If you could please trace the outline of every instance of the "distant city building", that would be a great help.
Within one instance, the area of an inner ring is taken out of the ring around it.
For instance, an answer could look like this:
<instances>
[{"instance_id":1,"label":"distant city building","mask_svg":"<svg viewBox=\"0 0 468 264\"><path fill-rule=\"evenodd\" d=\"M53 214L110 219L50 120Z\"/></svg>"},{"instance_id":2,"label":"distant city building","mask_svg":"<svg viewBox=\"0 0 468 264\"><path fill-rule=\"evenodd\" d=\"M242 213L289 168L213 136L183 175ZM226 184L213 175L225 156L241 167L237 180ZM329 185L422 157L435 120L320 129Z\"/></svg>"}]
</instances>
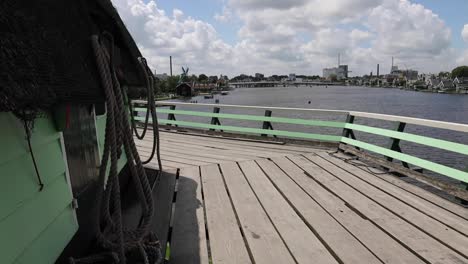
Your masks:
<instances>
[{"instance_id":1,"label":"distant city building","mask_svg":"<svg viewBox=\"0 0 468 264\"><path fill-rule=\"evenodd\" d=\"M399 69L398 66L392 66L392 69L390 75L394 76L396 78L404 78L411 81L416 80L418 79L418 75L419 75L418 71L410 69L402 70Z\"/></svg>"},{"instance_id":2,"label":"distant city building","mask_svg":"<svg viewBox=\"0 0 468 264\"><path fill-rule=\"evenodd\" d=\"M339 67L329 68L324 68L323 71L323 78L328 79L328 80L331 79L331 76L336 76L337 80L347 79L348 77L348 65L340 65Z\"/></svg>"},{"instance_id":3,"label":"distant city building","mask_svg":"<svg viewBox=\"0 0 468 264\"><path fill-rule=\"evenodd\" d=\"M405 76L407 80L417 80L418 78L418 71L414 70L407 70L405 71L404 71L403 75Z\"/></svg>"},{"instance_id":4,"label":"distant city building","mask_svg":"<svg viewBox=\"0 0 468 264\"><path fill-rule=\"evenodd\" d=\"M296 74L292 73L290 73L288 79L288 81L296 81Z\"/></svg>"}]
</instances>

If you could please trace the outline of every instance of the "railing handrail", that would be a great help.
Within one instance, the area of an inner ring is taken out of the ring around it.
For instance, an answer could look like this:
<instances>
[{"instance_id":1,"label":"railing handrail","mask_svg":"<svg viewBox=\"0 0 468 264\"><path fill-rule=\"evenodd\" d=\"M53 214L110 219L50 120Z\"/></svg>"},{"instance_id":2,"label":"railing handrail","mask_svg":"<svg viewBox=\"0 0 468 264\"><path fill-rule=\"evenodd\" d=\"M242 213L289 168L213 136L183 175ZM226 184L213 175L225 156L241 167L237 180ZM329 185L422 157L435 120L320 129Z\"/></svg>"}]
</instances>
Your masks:
<instances>
[{"instance_id":1,"label":"railing handrail","mask_svg":"<svg viewBox=\"0 0 468 264\"><path fill-rule=\"evenodd\" d=\"M277 107L207 104L175 102L164 102L156 102L161 106L169 106L171 109L160 109L159 113L168 114L167 119L158 119L162 124L178 126L252 134L260 134L264 136L279 136L287 138L296 138L340 143L339 148L352 147L358 150L362 149L383 155L389 163L394 159L398 160L409 170L411 164L463 182L468 183L468 172L403 153L399 144L401 140L456 153L468 156L468 145L421 135L404 132L406 124L412 124L463 132L468 132L468 125L441 121L399 116L352 111ZM327 121L304 118L271 117L272 110L307 111L337 114L346 114L346 120L340 121ZM289 129L285 130L275 130L270 123L282 123L300 125L308 127L327 127L343 129L340 135L332 135L328 133L320 134L308 132L300 132ZM387 148L372 144L356 138L354 131L358 131L388 138L390 142ZM360 117L380 120L397 122L396 130L369 125L354 124L355 117ZM242 126L222 125L219 119L229 119L249 121L263 121L263 128L254 128ZM222 107L230 108L265 109L265 116L248 114L220 113ZM189 121L176 120L175 115L182 115L204 117L211 117L211 124ZM213 112L186 110L176 110L176 105L205 106L213 107ZM145 112L147 108L135 107L133 112ZM460 197L468 197L468 192L455 192ZM144 120L145 118L136 114L135 120ZM146 103L140 100L135 103Z\"/></svg>"},{"instance_id":2,"label":"railing handrail","mask_svg":"<svg viewBox=\"0 0 468 264\"><path fill-rule=\"evenodd\" d=\"M195 103L175 102L163 101L156 101L156 105L179 105L202 106L221 107L230 108L234 108L253 109L276 110L296 111L315 112L319 112L337 114L348 114L350 111L335 110L325 109L319 109L297 108L281 107L259 106L238 105L222 104L217 104ZM144 104L148 102L140 100L135 100L132 102L140 103Z\"/></svg>"},{"instance_id":3,"label":"railing handrail","mask_svg":"<svg viewBox=\"0 0 468 264\"><path fill-rule=\"evenodd\" d=\"M435 120L418 118L393 115L364 112L353 111L349 111L349 114L357 117L361 117L375 119L384 120L389 121L402 122L409 124L417 125L436 128L445 129L455 131L464 132L468 132L468 124L465 124L450 122Z\"/></svg>"},{"instance_id":4,"label":"railing handrail","mask_svg":"<svg viewBox=\"0 0 468 264\"><path fill-rule=\"evenodd\" d=\"M376 113L357 111L345 110L323 109L296 108L284 107L257 106L241 105L219 104L193 103L162 101L157 101L155 105L178 105L203 106L233 108L254 109L275 110L298 111L322 113L341 114L374 119L378 119L387 121L402 122L409 124L424 126L455 131L462 132L468 132L468 124L426 119L413 117L409 117ZM133 102L144 104L147 102L143 100L134 100Z\"/></svg>"}]
</instances>

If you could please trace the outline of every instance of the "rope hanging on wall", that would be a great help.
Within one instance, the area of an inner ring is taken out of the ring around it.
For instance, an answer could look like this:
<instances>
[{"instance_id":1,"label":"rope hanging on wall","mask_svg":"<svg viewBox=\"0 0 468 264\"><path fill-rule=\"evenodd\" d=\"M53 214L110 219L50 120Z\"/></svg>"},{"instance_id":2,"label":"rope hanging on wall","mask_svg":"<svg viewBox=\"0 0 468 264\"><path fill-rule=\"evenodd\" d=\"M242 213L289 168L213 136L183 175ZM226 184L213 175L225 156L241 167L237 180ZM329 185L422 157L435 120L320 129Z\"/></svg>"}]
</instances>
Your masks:
<instances>
[{"instance_id":1,"label":"rope hanging on wall","mask_svg":"<svg viewBox=\"0 0 468 264\"><path fill-rule=\"evenodd\" d=\"M92 45L105 94L107 112L106 123L105 142L99 174L101 187L97 193L96 220L97 240L99 245L106 249L106 252L81 259L70 259L70 263L100 263L104 260L122 264L128 263L127 259L130 255L134 264L135 255L139 258L139 262L147 264L160 263L162 259L159 241L155 234L149 231L153 212L152 188L149 181L133 140L132 127L128 119L128 112L124 102L124 95L115 71L113 59L114 53L112 36L107 33L103 33L104 39L92 35ZM136 229L130 230L123 227L122 221L121 200L117 166L118 160L122 153L122 147L125 152L131 177L136 190L142 213L139 225ZM153 128L157 131L157 120L153 115ZM149 109L154 116L156 111ZM155 135L157 141L157 133Z\"/></svg>"}]
</instances>

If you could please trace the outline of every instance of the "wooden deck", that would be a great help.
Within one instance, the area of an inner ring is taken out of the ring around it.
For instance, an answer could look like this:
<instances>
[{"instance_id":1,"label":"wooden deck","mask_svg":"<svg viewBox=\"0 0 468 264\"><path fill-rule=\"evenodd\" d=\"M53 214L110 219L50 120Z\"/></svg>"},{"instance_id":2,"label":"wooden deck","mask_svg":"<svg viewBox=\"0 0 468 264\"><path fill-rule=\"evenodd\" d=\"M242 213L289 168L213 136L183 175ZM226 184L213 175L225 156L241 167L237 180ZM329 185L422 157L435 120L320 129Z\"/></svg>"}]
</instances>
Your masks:
<instances>
[{"instance_id":1,"label":"wooden deck","mask_svg":"<svg viewBox=\"0 0 468 264\"><path fill-rule=\"evenodd\" d=\"M162 162L165 168L178 171L172 229L170 263L342 263L468 263L468 210L388 174L343 160L349 157L326 150L290 145L283 145L176 134L163 132L162 137ZM151 141L136 142L143 157L150 149ZM149 167L158 165L153 163Z\"/></svg>"}]
</instances>

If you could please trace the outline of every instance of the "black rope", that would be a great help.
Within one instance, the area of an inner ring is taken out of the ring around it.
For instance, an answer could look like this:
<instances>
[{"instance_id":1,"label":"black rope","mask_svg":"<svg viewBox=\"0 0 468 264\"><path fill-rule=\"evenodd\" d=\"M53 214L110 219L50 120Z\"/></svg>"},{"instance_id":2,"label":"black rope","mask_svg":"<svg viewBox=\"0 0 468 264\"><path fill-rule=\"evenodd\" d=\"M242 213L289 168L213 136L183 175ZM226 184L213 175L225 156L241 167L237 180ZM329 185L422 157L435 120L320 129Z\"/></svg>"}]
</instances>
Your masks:
<instances>
[{"instance_id":1,"label":"black rope","mask_svg":"<svg viewBox=\"0 0 468 264\"><path fill-rule=\"evenodd\" d=\"M40 188L39 186L39 191L42 191L44 187L44 185L42 181L34 154L32 147L31 140L31 135L32 125L29 125L28 126L28 122L30 122L30 124L32 124L33 121L29 121L25 119L27 118L24 118L23 121L24 128L26 133L26 138L28 145L29 151L34 167L38 181ZM26 113L25 115L23 111L23 116L26 116Z\"/></svg>"},{"instance_id":2,"label":"black rope","mask_svg":"<svg viewBox=\"0 0 468 264\"><path fill-rule=\"evenodd\" d=\"M156 112L156 108L154 95L154 91L155 79L144 58L139 58L140 65L142 72L145 77L147 90L147 97L146 112L145 121L143 126L143 130L141 135L139 134L136 126L136 122L133 115L133 106L129 98L127 96L127 104L129 105L131 113L131 119L132 129L136 137L141 140L145 137L148 128L149 120L149 116L151 112L153 135L153 144L151 153L147 160L143 161L143 164L147 164L153 159L155 154L157 158L159 169L158 178L162 172L162 165L160 155L160 141L158 125L158 120Z\"/></svg>"},{"instance_id":3,"label":"black rope","mask_svg":"<svg viewBox=\"0 0 468 264\"><path fill-rule=\"evenodd\" d=\"M100 39L96 36L92 36L92 44L101 81L105 92L107 113L106 124L105 142L99 174L100 185L96 198L96 219L97 241L106 251L107 257L117 255L119 264L127 264L127 257L137 256L146 263L159 263L163 260L158 238L149 229L154 210L152 188L134 142L132 128L128 119L128 111L124 102L124 92L121 87L113 64L114 46L112 36L106 32L104 39ZM139 225L135 229L130 230L123 227L122 220L120 189L117 167L118 160L122 151L122 146L127 158L127 163L140 205L142 214ZM101 258L105 255L98 254L82 260L93 259ZM71 260L78 264L81 260ZM110 168L107 166L110 160ZM108 175L106 183L106 174Z\"/></svg>"}]
</instances>

